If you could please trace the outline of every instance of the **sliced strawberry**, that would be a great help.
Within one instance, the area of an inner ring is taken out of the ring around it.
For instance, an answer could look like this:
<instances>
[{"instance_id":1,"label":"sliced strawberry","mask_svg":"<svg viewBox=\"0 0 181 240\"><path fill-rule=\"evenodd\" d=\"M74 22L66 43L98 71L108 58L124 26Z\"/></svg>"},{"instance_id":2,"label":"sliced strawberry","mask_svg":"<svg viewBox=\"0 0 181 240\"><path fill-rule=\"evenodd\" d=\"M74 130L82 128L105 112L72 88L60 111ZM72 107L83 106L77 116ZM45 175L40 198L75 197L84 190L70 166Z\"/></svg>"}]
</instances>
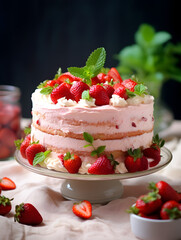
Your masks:
<instances>
[{"instance_id":1,"label":"sliced strawberry","mask_svg":"<svg viewBox=\"0 0 181 240\"><path fill-rule=\"evenodd\" d=\"M114 93L114 89L111 85L107 84L104 83L103 86L106 91L108 96L110 97L108 98L111 98L113 93Z\"/></svg>"},{"instance_id":2,"label":"sliced strawberry","mask_svg":"<svg viewBox=\"0 0 181 240\"><path fill-rule=\"evenodd\" d=\"M86 200L84 200L78 203L74 203L72 210L75 215L84 219L87 219L91 217L92 215L92 206L90 202Z\"/></svg>"},{"instance_id":3,"label":"sliced strawberry","mask_svg":"<svg viewBox=\"0 0 181 240\"><path fill-rule=\"evenodd\" d=\"M114 170L116 162L112 160L108 159L109 158L105 155L100 156L90 167L89 166L88 173L93 174L99 174L97 175L104 174L111 174L115 173L115 170Z\"/></svg>"},{"instance_id":4,"label":"sliced strawberry","mask_svg":"<svg viewBox=\"0 0 181 240\"><path fill-rule=\"evenodd\" d=\"M60 84L57 88L53 89L53 90L50 96L52 101L52 102L56 104L58 99L63 98L61 97L65 97L68 101L68 99L72 99L73 100L74 98L71 92L70 91L69 86L68 88L67 83L64 83Z\"/></svg>"},{"instance_id":5,"label":"sliced strawberry","mask_svg":"<svg viewBox=\"0 0 181 240\"><path fill-rule=\"evenodd\" d=\"M66 168L69 173L78 173L79 169L81 166L82 162L80 157L74 154L71 155L70 152L67 152L63 159L63 164L65 168Z\"/></svg>"},{"instance_id":6,"label":"sliced strawberry","mask_svg":"<svg viewBox=\"0 0 181 240\"><path fill-rule=\"evenodd\" d=\"M124 87L132 92L134 92L134 88L137 84L138 83L130 79L125 79L122 83L123 86L126 86Z\"/></svg>"},{"instance_id":7,"label":"sliced strawberry","mask_svg":"<svg viewBox=\"0 0 181 240\"><path fill-rule=\"evenodd\" d=\"M3 216L7 214L11 211L11 206L12 208L11 204L11 201L14 199L10 199L3 196L0 196L0 215L4 215Z\"/></svg>"},{"instance_id":8,"label":"sliced strawberry","mask_svg":"<svg viewBox=\"0 0 181 240\"><path fill-rule=\"evenodd\" d=\"M89 86L85 83L81 81L78 81L74 82L70 90L70 91L73 95L75 99L76 103L77 102L81 99L82 93L84 90L88 90L89 88Z\"/></svg>"},{"instance_id":9,"label":"sliced strawberry","mask_svg":"<svg viewBox=\"0 0 181 240\"><path fill-rule=\"evenodd\" d=\"M60 154L59 156L58 154L58 158L60 159L60 161L64 167L64 154Z\"/></svg>"},{"instance_id":10,"label":"sliced strawberry","mask_svg":"<svg viewBox=\"0 0 181 240\"><path fill-rule=\"evenodd\" d=\"M76 77L71 74L68 72L65 73L60 76L59 76L57 80L62 82L66 82L64 81L69 80L71 83L75 81L81 81L81 78Z\"/></svg>"},{"instance_id":11,"label":"sliced strawberry","mask_svg":"<svg viewBox=\"0 0 181 240\"><path fill-rule=\"evenodd\" d=\"M16 185L10 178L6 177L2 177L4 178L0 179L0 186L2 190L12 190L16 188Z\"/></svg>"},{"instance_id":12,"label":"sliced strawberry","mask_svg":"<svg viewBox=\"0 0 181 240\"><path fill-rule=\"evenodd\" d=\"M31 166L32 164L33 166L33 161L36 154L40 152L45 152L46 150L44 146L40 144L32 144L27 147L25 152L26 156L27 159Z\"/></svg>"},{"instance_id":13,"label":"sliced strawberry","mask_svg":"<svg viewBox=\"0 0 181 240\"><path fill-rule=\"evenodd\" d=\"M104 105L108 105L109 103L109 97L105 89L100 85L94 85L90 87L90 89L89 93L92 98L95 98L95 104L98 106Z\"/></svg>"},{"instance_id":14,"label":"sliced strawberry","mask_svg":"<svg viewBox=\"0 0 181 240\"><path fill-rule=\"evenodd\" d=\"M23 158L26 158L26 150L29 145L30 145L31 139L31 135L30 134L26 136L20 147L20 152Z\"/></svg>"},{"instance_id":15,"label":"sliced strawberry","mask_svg":"<svg viewBox=\"0 0 181 240\"><path fill-rule=\"evenodd\" d=\"M119 83L114 84L113 87L115 90L121 86L123 86L122 83L118 82Z\"/></svg>"},{"instance_id":16,"label":"sliced strawberry","mask_svg":"<svg viewBox=\"0 0 181 240\"><path fill-rule=\"evenodd\" d=\"M120 96L120 97L125 99L125 101L128 97L127 93L126 92L126 88L122 85L118 87L114 92L114 94Z\"/></svg>"},{"instance_id":17,"label":"sliced strawberry","mask_svg":"<svg viewBox=\"0 0 181 240\"><path fill-rule=\"evenodd\" d=\"M22 224L36 226L34 225L39 225L44 220L39 212L32 204L28 203L23 203L19 205L16 205L15 210L14 220L17 221Z\"/></svg>"},{"instance_id":18,"label":"sliced strawberry","mask_svg":"<svg viewBox=\"0 0 181 240\"><path fill-rule=\"evenodd\" d=\"M123 81L119 73L116 68L111 68L108 73L108 76L116 82L122 82Z\"/></svg>"}]
</instances>

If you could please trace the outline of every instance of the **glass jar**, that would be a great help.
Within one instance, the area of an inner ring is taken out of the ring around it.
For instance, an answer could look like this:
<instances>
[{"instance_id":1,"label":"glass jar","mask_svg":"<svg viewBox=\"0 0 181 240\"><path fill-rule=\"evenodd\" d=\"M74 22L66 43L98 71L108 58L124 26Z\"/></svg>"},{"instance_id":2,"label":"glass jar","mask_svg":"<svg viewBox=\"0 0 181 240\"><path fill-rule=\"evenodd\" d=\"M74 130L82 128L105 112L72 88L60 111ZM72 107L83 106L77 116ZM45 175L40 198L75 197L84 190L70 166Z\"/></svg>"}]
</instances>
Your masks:
<instances>
[{"instance_id":1,"label":"glass jar","mask_svg":"<svg viewBox=\"0 0 181 240\"><path fill-rule=\"evenodd\" d=\"M21 130L20 126L21 114L21 108L19 102L21 93L19 88L15 87L16 86L4 85L0 85L0 160L3 160L13 156L15 150L15 146L14 141L19 138L21 137Z\"/></svg>"}]
</instances>

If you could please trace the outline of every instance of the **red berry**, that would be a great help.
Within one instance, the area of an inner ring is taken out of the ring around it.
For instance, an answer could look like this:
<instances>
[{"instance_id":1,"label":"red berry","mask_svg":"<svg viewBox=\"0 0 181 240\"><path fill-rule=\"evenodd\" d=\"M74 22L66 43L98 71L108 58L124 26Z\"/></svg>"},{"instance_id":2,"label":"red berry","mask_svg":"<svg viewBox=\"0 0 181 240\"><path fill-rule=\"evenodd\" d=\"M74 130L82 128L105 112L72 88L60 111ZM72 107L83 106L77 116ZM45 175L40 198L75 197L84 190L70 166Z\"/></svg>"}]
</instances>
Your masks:
<instances>
[{"instance_id":1,"label":"red berry","mask_svg":"<svg viewBox=\"0 0 181 240\"><path fill-rule=\"evenodd\" d=\"M115 90L121 86L123 86L122 83L119 82L119 83L114 84L113 87Z\"/></svg>"},{"instance_id":2,"label":"red berry","mask_svg":"<svg viewBox=\"0 0 181 240\"><path fill-rule=\"evenodd\" d=\"M101 83L99 79L97 77L97 76L91 79L91 85L96 85L100 83Z\"/></svg>"},{"instance_id":3,"label":"red berry","mask_svg":"<svg viewBox=\"0 0 181 240\"><path fill-rule=\"evenodd\" d=\"M91 217L92 215L92 206L90 202L86 200L85 200L83 201L82 201L78 203L74 203L72 210L75 215L84 219L87 219Z\"/></svg>"},{"instance_id":4,"label":"red berry","mask_svg":"<svg viewBox=\"0 0 181 240\"><path fill-rule=\"evenodd\" d=\"M125 101L128 97L127 93L126 92L126 88L122 85L120 85L114 92L114 94L120 96L120 97L125 99Z\"/></svg>"},{"instance_id":5,"label":"red berry","mask_svg":"<svg viewBox=\"0 0 181 240\"><path fill-rule=\"evenodd\" d=\"M0 196L0 215L4 215L3 216L7 214L11 211L11 206L12 208L11 203L12 198L10 201L10 199L3 196Z\"/></svg>"},{"instance_id":6,"label":"red berry","mask_svg":"<svg viewBox=\"0 0 181 240\"><path fill-rule=\"evenodd\" d=\"M74 154L72 155L69 156L71 157L67 157L67 154L64 158L63 164L65 168L66 168L69 173L78 173L79 169L81 166L82 162L80 157Z\"/></svg>"},{"instance_id":7,"label":"red berry","mask_svg":"<svg viewBox=\"0 0 181 240\"><path fill-rule=\"evenodd\" d=\"M68 80L72 83L74 81L81 81L81 78L76 77L71 74L72 73L67 72L58 77L58 79L56 81L66 82L64 81Z\"/></svg>"},{"instance_id":8,"label":"red berry","mask_svg":"<svg viewBox=\"0 0 181 240\"><path fill-rule=\"evenodd\" d=\"M50 96L52 101L52 102L56 104L58 99L63 98L61 97L65 97L68 101L68 99L72 99L73 101L73 96L71 92L70 91L69 86L68 88L67 83L64 83L60 84L57 88L53 89L53 90Z\"/></svg>"},{"instance_id":9,"label":"red berry","mask_svg":"<svg viewBox=\"0 0 181 240\"><path fill-rule=\"evenodd\" d=\"M113 174L115 172L114 169L114 164L112 164L111 160L106 157L108 156L104 155L103 155L98 158L97 159L91 166L88 170L88 173L93 174Z\"/></svg>"},{"instance_id":10,"label":"red berry","mask_svg":"<svg viewBox=\"0 0 181 240\"><path fill-rule=\"evenodd\" d=\"M181 218L181 212L179 203L173 200L172 200L165 202L162 207L160 213L161 219L167 220L168 219L176 219Z\"/></svg>"},{"instance_id":11,"label":"red berry","mask_svg":"<svg viewBox=\"0 0 181 240\"><path fill-rule=\"evenodd\" d=\"M125 79L122 83L123 86L126 86L124 87L133 92L134 92L134 88L137 84L138 83L130 79Z\"/></svg>"},{"instance_id":12,"label":"red berry","mask_svg":"<svg viewBox=\"0 0 181 240\"><path fill-rule=\"evenodd\" d=\"M17 221L22 224L30 225L34 226L35 225L39 225L43 220L43 219L39 212L32 204L28 203L23 203L19 205L16 205L15 210L14 220Z\"/></svg>"},{"instance_id":13,"label":"red berry","mask_svg":"<svg viewBox=\"0 0 181 240\"><path fill-rule=\"evenodd\" d=\"M157 165L160 161L161 160L160 149L155 149L157 148L149 147L151 148L147 148L143 150L143 153L145 157L153 159L154 160L150 162L149 165L151 167L153 167Z\"/></svg>"},{"instance_id":14,"label":"red berry","mask_svg":"<svg viewBox=\"0 0 181 240\"><path fill-rule=\"evenodd\" d=\"M27 135L22 143L20 147L20 152L23 158L26 158L26 150L29 145L30 145L31 139L31 135Z\"/></svg>"},{"instance_id":15,"label":"red berry","mask_svg":"<svg viewBox=\"0 0 181 240\"><path fill-rule=\"evenodd\" d=\"M89 89L89 86L85 83L81 81L78 82L78 81L74 83L71 88L70 91L73 95L77 103L81 98L83 90L84 91Z\"/></svg>"},{"instance_id":16,"label":"red berry","mask_svg":"<svg viewBox=\"0 0 181 240\"><path fill-rule=\"evenodd\" d=\"M113 93L114 93L114 89L111 85L107 84L104 83L103 86L106 91L108 96L110 97L108 98L111 98Z\"/></svg>"},{"instance_id":17,"label":"red berry","mask_svg":"<svg viewBox=\"0 0 181 240\"><path fill-rule=\"evenodd\" d=\"M90 87L90 89L89 93L92 98L95 98L95 104L99 106L104 105L108 105L109 103L109 97L105 89L100 85L94 85Z\"/></svg>"},{"instance_id":18,"label":"red berry","mask_svg":"<svg viewBox=\"0 0 181 240\"><path fill-rule=\"evenodd\" d=\"M122 82L122 79L119 73L116 68L111 68L108 73L108 76L116 82Z\"/></svg>"},{"instance_id":19,"label":"red berry","mask_svg":"<svg viewBox=\"0 0 181 240\"><path fill-rule=\"evenodd\" d=\"M33 165L33 161L36 154L40 152L45 152L46 150L44 146L40 144L33 144L29 146L26 148L26 157L28 161L30 164L31 165Z\"/></svg>"},{"instance_id":20,"label":"red berry","mask_svg":"<svg viewBox=\"0 0 181 240\"><path fill-rule=\"evenodd\" d=\"M16 188L16 184L11 179L7 177L2 177L4 178L0 179L0 188L3 190L12 190Z\"/></svg>"}]
</instances>

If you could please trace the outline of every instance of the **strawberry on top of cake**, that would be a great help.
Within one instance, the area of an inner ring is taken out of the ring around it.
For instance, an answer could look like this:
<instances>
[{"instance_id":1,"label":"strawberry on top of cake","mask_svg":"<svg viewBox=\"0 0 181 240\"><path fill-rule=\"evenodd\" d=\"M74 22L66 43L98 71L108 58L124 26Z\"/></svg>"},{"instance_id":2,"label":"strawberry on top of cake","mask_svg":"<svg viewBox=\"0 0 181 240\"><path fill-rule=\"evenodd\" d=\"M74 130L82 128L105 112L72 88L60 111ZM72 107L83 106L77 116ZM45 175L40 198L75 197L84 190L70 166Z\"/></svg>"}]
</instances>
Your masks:
<instances>
[{"instance_id":1,"label":"strawberry on top of cake","mask_svg":"<svg viewBox=\"0 0 181 240\"><path fill-rule=\"evenodd\" d=\"M30 164L38 164L44 167L59 171L86 174L101 174L124 173L131 170L128 165L133 165L139 161L138 167L133 171L140 171L148 169L152 161L156 160L151 157L147 158L144 154L144 150L151 147L153 140L153 128L154 124L153 111L153 97L148 94L147 87L137 81L135 77L127 79L123 79L114 67L109 69L104 67L106 56L106 52L104 48L98 48L89 56L84 67L69 67L67 73L62 73L60 68L52 80L47 80L40 84L32 95L32 101L33 105L32 112L31 140L30 145L42 145L45 150L33 155L34 160L31 159ZM127 160L128 155L133 158L132 162ZM24 153L21 155L28 158L29 154ZM71 169L74 163L76 171ZM158 160L157 165L160 160L160 151ZM28 152L29 145L26 150Z\"/></svg>"}]
</instances>

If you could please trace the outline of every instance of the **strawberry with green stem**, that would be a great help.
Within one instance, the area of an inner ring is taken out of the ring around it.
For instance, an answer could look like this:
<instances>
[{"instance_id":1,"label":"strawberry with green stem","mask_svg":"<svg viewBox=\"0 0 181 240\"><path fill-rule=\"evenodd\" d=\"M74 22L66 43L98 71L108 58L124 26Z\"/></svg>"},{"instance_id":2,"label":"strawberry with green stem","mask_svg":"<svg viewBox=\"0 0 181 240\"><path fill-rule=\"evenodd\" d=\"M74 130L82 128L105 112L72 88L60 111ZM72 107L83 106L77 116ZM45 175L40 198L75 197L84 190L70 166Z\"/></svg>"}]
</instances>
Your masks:
<instances>
[{"instance_id":1,"label":"strawberry with green stem","mask_svg":"<svg viewBox=\"0 0 181 240\"><path fill-rule=\"evenodd\" d=\"M63 159L61 154L59 157L62 162L64 166L70 174L71 173L78 173L79 169L81 166L82 162L80 157L75 154L70 154L72 153L68 152L63 157Z\"/></svg>"},{"instance_id":2,"label":"strawberry with green stem","mask_svg":"<svg viewBox=\"0 0 181 240\"><path fill-rule=\"evenodd\" d=\"M3 216L9 213L10 212L12 207L11 202L13 199L6 198L5 196L0 196L0 215L4 215Z\"/></svg>"},{"instance_id":3,"label":"strawberry with green stem","mask_svg":"<svg viewBox=\"0 0 181 240\"><path fill-rule=\"evenodd\" d=\"M160 213L161 219L165 220L170 219L176 219L181 218L181 211L179 203L173 200L172 200L165 202L162 206Z\"/></svg>"}]
</instances>

